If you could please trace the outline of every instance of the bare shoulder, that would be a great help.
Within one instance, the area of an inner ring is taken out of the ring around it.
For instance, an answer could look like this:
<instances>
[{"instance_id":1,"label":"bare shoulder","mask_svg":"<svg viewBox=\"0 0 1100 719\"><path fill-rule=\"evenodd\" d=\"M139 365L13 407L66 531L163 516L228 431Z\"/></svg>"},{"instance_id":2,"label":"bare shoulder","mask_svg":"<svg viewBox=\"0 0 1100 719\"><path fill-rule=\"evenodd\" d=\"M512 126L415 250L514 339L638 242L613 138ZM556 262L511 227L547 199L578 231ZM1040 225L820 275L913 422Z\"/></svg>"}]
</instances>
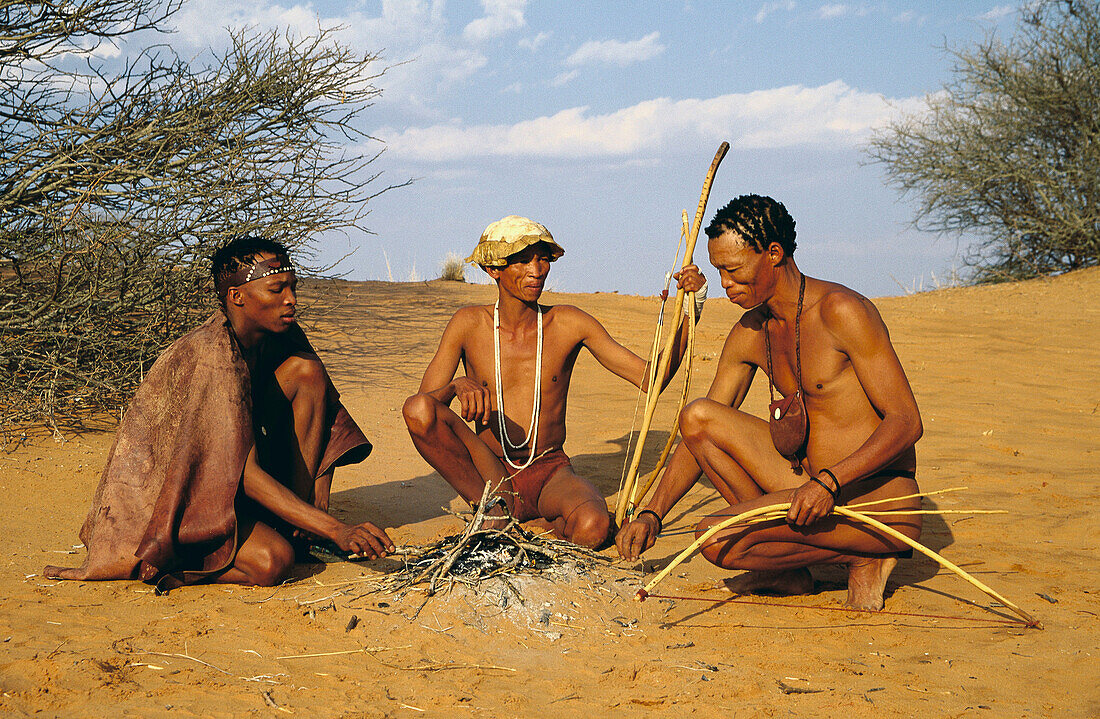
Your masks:
<instances>
[{"instance_id":1,"label":"bare shoulder","mask_svg":"<svg viewBox=\"0 0 1100 719\"><path fill-rule=\"evenodd\" d=\"M757 356L757 347L762 341L761 337L765 316L764 311L760 306L746 311L739 320L735 323L726 339L723 351L723 361L746 361L756 363L752 360Z\"/></svg>"},{"instance_id":2,"label":"bare shoulder","mask_svg":"<svg viewBox=\"0 0 1100 719\"><path fill-rule=\"evenodd\" d=\"M873 302L859 293L840 284L820 280L823 290L817 302L817 313L827 331L839 338L854 338L870 333L884 332L886 328L878 311Z\"/></svg>"},{"instance_id":3,"label":"bare shoulder","mask_svg":"<svg viewBox=\"0 0 1100 719\"><path fill-rule=\"evenodd\" d=\"M548 318L551 317L561 318L566 321L595 321L594 317L577 307L572 305L543 305L543 311Z\"/></svg>"},{"instance_id":4,"label":"bare shoulder","mask_svg":"<svg viewBox=\"0 0 1100 719\"><path fill-rule=\"evenodd\" d=\"M544 306L545 317L549 321L553 321L568 329L575 330L584 334L589 329L602 326L596 318L578 307L569 305Z\"/></svg>"},{"instance_id":5,"label":"bare shoulder","mask_svg":"<svg viewBox=\"0 0 1100 719\"><path fill-rule=\"evenodd\" d=\"M491 306L475 305L463 307L456 311L449 323L448 329L453 329L462 332L475 329L477 327L491 321L492 314L492 310Z\"/></svg>"}]
</instances>

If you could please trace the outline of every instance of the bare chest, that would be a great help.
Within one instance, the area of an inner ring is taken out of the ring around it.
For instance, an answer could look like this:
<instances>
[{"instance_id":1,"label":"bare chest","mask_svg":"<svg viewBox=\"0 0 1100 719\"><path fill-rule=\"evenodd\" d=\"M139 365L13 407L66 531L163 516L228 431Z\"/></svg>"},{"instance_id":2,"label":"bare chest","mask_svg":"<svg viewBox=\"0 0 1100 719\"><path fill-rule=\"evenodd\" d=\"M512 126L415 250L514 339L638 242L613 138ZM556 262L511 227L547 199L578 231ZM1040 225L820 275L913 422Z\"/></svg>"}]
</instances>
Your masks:
<instances>
[{"instance_id":1,"label":"bare chest","mask_svg":"<svg viewBox=\"0 0 1100 719\"><path fill-rule=\"evenodd\" d=\"M758 364L770 377L776 392L786 397L801 389L808 401L825 401L839 393L847 393L851 381L856 380L853 368L848 356L836 349L829 334L822 329L806 323L799 330L797 338L793 327L781 328L769 327L767 342L762 331L758 344Z\"/></svg>"},{"instance_id":2,"label":"bare chest","mask_svg":"<svg viewBox=\"0 0 1100 719\"><path fill-rule=\"evenodd\" d=\"M542 392L551 396L566 389L579 351L579 344L556 329L552 324L545 323L541 347L536 332L514 333L503 330L499 333L499 341L495 343L491 325L466 342L462 359L469 378L479 383L495 396L498 365L501 388L510 399L517 392L530 393L537 379L541 385Z\"/></svg>"}]
</instances>

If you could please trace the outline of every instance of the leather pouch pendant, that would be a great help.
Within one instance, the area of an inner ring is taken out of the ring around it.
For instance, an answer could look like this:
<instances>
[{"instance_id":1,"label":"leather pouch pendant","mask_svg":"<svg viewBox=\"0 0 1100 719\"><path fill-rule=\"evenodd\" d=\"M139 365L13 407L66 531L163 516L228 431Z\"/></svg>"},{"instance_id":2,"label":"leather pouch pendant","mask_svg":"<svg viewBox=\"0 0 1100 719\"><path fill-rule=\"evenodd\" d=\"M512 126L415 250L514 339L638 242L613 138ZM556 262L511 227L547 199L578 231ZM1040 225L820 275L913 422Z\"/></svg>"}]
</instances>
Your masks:
<instances>
[{"instance_id":1,"label":"leather pouch pendant","mask_svg":"<svg viewBox=\"0 0 1100 719\"><path fill-rule=\"evenodd\" d=\"M763 324L769 386L769 394L772 400L769 406L769 426L771 438L777 451L791 462L792 468L798 473L801 462L800 454L808 437L808 417L801 392L802 384L800 350L800 323L806 282L805 275L801 275L795 322L795 376L798 389L788 397L775 398L774 371L772 363L770 337L767 318Z\"/></svg>"},{"instance_id":2,"label":"leather pouch pendant","mask_svg":"<svg viewBox=\"0 0 1100 719\"><path fill-rule=\"evenodd\" d=\"M806 442L808 431L807 415L800 391L796 391L791 396L774 401L769 406L769 429L774 446L779 453L791 460L793 464L797 462L797 455Z\"/></svg>"}]
</instances>

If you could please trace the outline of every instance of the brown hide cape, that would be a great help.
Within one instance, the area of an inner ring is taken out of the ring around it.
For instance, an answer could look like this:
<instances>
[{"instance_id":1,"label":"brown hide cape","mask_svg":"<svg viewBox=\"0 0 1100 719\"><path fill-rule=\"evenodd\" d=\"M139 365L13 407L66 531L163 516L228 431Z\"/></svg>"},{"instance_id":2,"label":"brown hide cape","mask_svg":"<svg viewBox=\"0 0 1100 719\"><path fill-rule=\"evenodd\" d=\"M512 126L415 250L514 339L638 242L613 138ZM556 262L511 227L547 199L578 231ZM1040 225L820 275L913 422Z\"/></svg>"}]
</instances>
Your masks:
<instances>
[{"instance_id":1,"label":"brown hide cape","mask_svg":"<svg viewBox=\"0 0 1100 719\"><path fill-rule=\"evenodd\" d=\"M82 580L133 579L156 582L171 575L177 582L194 583L227 568L235 557L237 546L236 500L246 458L254 443L251 376L226 316L219 310L202 325L174 342L155 362L138 389L122 421L80 536L89 553L81 568L46 567L45 576ZM372 447L334 393L330 391L329 430L317 477L335 466L360 462L368 455ZM265 342L286 354L314 351L296 323L283 334L269 336Z\"/></svg>"}]
</instances>

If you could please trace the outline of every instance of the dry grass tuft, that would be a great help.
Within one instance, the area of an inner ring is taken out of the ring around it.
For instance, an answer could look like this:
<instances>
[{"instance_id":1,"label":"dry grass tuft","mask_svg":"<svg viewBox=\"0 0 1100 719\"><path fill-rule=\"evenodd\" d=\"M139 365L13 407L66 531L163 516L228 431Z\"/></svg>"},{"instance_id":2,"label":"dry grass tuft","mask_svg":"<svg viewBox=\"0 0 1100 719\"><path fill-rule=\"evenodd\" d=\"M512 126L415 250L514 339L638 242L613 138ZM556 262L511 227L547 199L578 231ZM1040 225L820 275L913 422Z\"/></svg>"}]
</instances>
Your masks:
<instances>
[{"instance_id":1,"label":"dry grass tuft","mask_svg":"<svg viewBox=\"0 0 1100 719\"><path fill-rule=\"evenodd\" d=\"M465 282L465 264L464 260L454 253L450 251L441 264L441 272L440 279L450 281Z\"/></svg>"}]
</instances>

